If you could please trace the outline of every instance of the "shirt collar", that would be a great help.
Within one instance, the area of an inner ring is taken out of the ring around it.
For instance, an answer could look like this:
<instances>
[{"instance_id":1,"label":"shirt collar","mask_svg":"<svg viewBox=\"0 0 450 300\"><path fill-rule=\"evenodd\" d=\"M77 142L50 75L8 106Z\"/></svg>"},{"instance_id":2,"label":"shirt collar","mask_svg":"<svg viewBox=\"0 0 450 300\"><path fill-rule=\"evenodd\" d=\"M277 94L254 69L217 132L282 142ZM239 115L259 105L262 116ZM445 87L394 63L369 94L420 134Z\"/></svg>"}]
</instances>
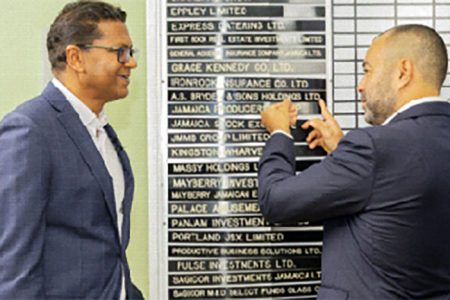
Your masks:
<instances>
[{"instance_id":1,"label":"shirt collar","mask_svg":"<svg viewBox=\"0 0 450 300\"><path fill-rule=\"evenodd\" d=\"M85 126L97 128L104 127L108 122L106 114L103 109L98 116L84 103L77 97L66 87L57 79L53 77L52 84L57 88L58 88L72 106L79 116L81 121Z\"/></svg>"},{"instance_id":2,"label":"shirt collar","mask_svg":"<svg viewBox=\"0 0 450 300\"><path fill-rule=\"evenodd\" d=\"M412 100L401 107L400 108L399 110L394 113L384 121L382 125L386 125L389 123L399 114L414 106L425 103L434 102L449 102L449 100L444 98L444 97L439 96L436 96L432 97L426 97Z\"/></svg>"}]
</instances>

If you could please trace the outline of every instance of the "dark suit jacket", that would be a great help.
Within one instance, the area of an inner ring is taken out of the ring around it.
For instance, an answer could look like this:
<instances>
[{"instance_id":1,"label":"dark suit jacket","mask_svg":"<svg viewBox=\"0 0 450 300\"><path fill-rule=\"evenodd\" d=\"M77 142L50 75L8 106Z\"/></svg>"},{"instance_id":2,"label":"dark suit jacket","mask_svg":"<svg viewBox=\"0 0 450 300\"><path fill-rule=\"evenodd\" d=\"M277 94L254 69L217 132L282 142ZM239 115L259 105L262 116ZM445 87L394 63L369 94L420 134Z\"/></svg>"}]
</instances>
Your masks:
<instances>
[{"instance_id":1,"label":"dark suit jacket","mask_svg":"<svg viewBox=\"0 0 450 300\"><path fill-rule=\"evenodd\" d=\"M118 299L120 294L122 265L124 269L127 296L141 298L140 292L132 285L125 253L129 240L130 214L134 185L133 177L128 159L111 127L107 131L117 150L122 164L125 178L124 216L121 242L119 239L112 179L89 134L70 104L53 85L49 84L40 96L27 102L5 117L0 124L0 299Z\"/></svg>"},{"instance_id":2,"label":"dark suit jacket","mask_svg":"<svg viewBox=\"0 0 450 300\"><path fill-rule=\"evenodd\" d=\"M319 292L319 299L450 298L450 104L437 102L417 105L396 116L388 125L354 130L348 133L339 144L336 150L319 163L317 163L295 177L295 162L293 142L282 134L274 134L268 142L260 162L259 179L259 193L261 209L265 217L272 222L290 223L301 220L324 220L324 233L322 263L322 287Z\"/></svg>"}]
</instances>

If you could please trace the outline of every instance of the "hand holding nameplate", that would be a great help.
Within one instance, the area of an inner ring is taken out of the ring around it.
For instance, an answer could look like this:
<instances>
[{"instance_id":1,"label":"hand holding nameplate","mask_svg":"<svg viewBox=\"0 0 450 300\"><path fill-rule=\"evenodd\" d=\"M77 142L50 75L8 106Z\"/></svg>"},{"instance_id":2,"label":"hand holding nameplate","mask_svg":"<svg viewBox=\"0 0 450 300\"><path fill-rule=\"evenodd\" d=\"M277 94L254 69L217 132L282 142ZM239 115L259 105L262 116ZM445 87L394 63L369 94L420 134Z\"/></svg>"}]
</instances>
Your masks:
<instances>
[{"instance_id":1,"label":"hand holding nameplate","mask_svg":"<svg viewBox=\"0 0 450 300\"><path fill-rule=\"evenodd\" d=\"M314 149L318 146L321 146L328 154L335 150L339 142L344 135L338 123L331 114L327 108L324 100L320 100L319 103L320 108L323 119L312 119L302 124L301 128L306 129L312 127L313 129L307 136L306 140L309 144L309 149Z\"/></svg>"},{"instance_id":2,"label":"hand holding nameplate","mask_svg":"<svg viewBox=\"0 0 450 300\"><path fill-rule=\"evenodd\" d=\"M277 130L280 130L290 134L290 127L296 125L297 115L297 109L288 97L282 102L274 104L264 110L261 114L261 122L264 127L271 133Z\"/></svg>"}]
</instances>

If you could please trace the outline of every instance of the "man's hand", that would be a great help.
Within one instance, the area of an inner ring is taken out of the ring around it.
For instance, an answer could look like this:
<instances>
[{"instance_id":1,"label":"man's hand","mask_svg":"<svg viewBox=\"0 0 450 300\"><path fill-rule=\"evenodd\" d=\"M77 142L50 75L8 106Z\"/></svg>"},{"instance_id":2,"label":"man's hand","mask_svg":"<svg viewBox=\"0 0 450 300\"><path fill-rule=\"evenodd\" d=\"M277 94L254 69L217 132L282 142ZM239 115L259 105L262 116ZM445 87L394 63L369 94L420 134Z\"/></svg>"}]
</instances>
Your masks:
<instances>
[{"instance_id":1,"label":"man's hand","mask_svg":"<svg viewBox=\"0 0 450 300\"><path fill-rule=\"evenodd\" d=\"M309 144L309 148L312 149L317 148L315 147L320 146L328 153L329 153L335 150L340 140L344 135L339 125L328 110L324 101L320 99L319 104L323 120L319 119L312 119L302 124L301 128L306 129L312 126L313 130L308 135L306 140Z\"/></svg>"},{"instance_id":2,"label":"man's hand","mask_svg":"<svg viewBox=\"0 0 450 300\"><path fill-rule=\"evenodd\" d=\"M261 122L264 127L271 133L277 130L281 130L289 134L290 134L290 126L295 126L297 119L297 110L295 106L289 98L282 102L274 104L264 110L261 114Z\"/></svg>"}]
</instances>

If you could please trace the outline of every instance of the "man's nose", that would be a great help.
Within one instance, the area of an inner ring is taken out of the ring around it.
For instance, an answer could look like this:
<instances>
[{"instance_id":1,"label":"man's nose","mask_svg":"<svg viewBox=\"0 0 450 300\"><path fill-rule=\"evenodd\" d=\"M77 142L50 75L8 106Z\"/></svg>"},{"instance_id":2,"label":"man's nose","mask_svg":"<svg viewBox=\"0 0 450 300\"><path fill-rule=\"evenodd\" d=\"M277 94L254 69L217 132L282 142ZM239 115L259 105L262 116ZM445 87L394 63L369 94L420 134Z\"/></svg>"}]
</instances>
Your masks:
<instances>
[{"instance_id":1,"label":"man's nose","mask_svg":"<svg viewBox=\"0 0 450 300\"><path fill-rule=\"evenodd\" d=\"M130 59L125 65L129 68L133 69L137 67L137 63L136 59L132 56L131 55Z\"/></svg>"},{"instance_id":2,"label":"man's nose","mask_svg":"<svg viewBox=\"0 0 450 300\"><path fill-rule=\"evenodd\" d=\"M357 90L360 94L361 93L364 91L364 76L359 82L357 86Z\"/></svg>"}]
</instances>

